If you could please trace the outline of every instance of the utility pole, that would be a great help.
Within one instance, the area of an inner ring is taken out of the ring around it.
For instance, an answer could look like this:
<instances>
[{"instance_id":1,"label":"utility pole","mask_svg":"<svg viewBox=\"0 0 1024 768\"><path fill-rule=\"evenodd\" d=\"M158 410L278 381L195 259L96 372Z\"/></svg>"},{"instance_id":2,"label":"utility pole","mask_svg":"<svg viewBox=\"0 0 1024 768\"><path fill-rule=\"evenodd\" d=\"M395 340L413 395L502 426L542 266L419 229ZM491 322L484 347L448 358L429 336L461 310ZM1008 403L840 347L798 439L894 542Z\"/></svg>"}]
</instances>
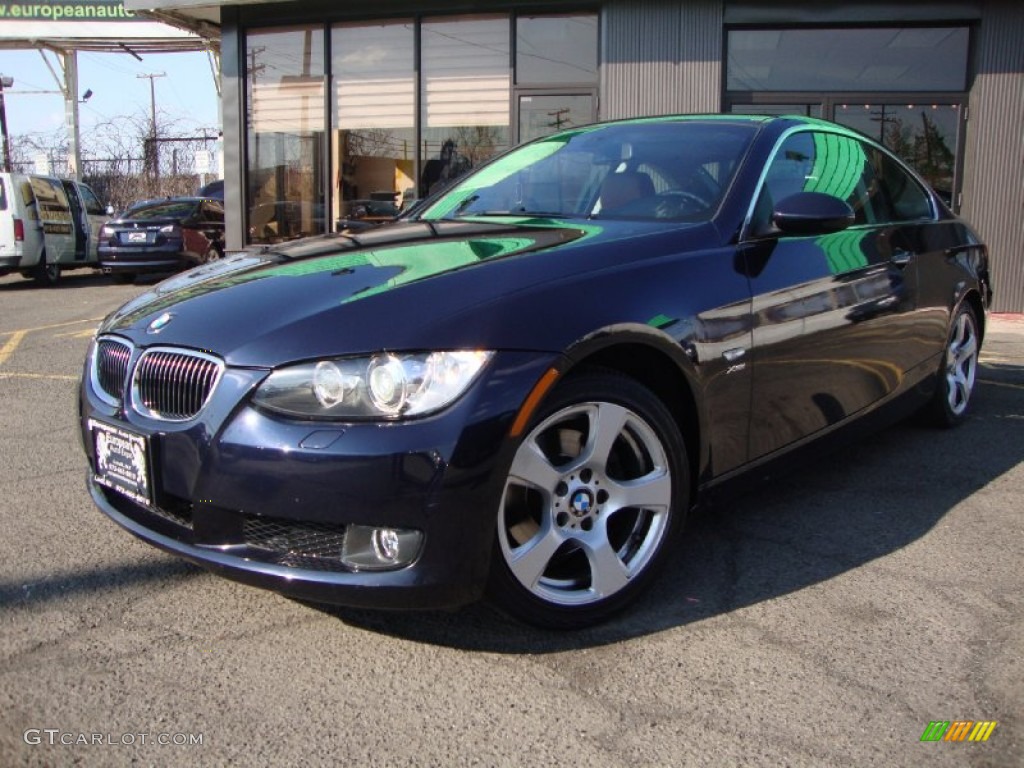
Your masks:
<instances>
[{"instance_id":1,"label":"utility pole","mask_svg":"<svg viewBox=\"0 0 1024 768\"><path fill-rule=\"evenodd\" d=\"M152 185L151 196L155 194L155 190L159 177L159 157L157 139L157 128L155 94L155 78L165 77L167 73L161 72L159 73L137 74L138 79L146 78L150 80L151 102L151 112L150 135L148 143L148 151L144 153L148 162L148 168Z\"/></svg>"},{"instance_id":2,"label":"utility pole","mask_svg":"<svg viewBox=\"0 0 1024 768\"><path fill-rule=\"evenodd\" d=\"M560 130L563 125L573 122L568 116L571 111L570 108L561 108L546 114L554 119L548 123L548 127L554 128L556 130Z\"/></svg>"},{"instance_id":3,"label":"utility pole","mask_svg":"<svg viewBox=\"0 0 1024 768\"><path fill-rule=\"evenodd\" d=\"M0 75L0 134L2 134L4 171L9 172L12 170L11 165L9 140L4 95L4 89L13 86L13 78L6 76Z\"/></svg>"}]
</instances>

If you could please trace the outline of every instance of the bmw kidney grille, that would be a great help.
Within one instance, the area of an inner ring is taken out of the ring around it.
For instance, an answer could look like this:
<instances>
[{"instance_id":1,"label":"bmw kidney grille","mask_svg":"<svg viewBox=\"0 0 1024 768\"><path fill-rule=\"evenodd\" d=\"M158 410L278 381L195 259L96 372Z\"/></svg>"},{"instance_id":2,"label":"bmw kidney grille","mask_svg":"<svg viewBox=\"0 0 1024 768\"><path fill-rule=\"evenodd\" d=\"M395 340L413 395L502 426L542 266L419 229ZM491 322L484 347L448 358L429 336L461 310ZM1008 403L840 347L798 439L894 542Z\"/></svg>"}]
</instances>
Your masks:
<instances>
[{"instance_id":1,"label":"bmw kidney grille","mask_svg":"<svg viewBox=\"0 0 1024 768\"><path fill-rule=\"evenodd\" d=\"M103 338L98 341L92 373L94 389L105 397L109 404L117 405L123 397L132 350L131 346L125 342L110 338Z\"/></svg>"},{"instance_id":2,"label":"bmw kidney grille","mask_svg":"<svg viewBox=\"0 0 1024 768\"><path fill-rule=\"evenodd\" d=\"M99 339L93 366L92 378L95 389L104 399L113 404L121 404L128 390L132 409L149 418L167 421L185 421L195 417L210 399L223 371L223 363L213 356L195 351L166 347L156 347L144 351L131 370L132 347L126 342L109 338Z\"/></svg>"}]
</instances>

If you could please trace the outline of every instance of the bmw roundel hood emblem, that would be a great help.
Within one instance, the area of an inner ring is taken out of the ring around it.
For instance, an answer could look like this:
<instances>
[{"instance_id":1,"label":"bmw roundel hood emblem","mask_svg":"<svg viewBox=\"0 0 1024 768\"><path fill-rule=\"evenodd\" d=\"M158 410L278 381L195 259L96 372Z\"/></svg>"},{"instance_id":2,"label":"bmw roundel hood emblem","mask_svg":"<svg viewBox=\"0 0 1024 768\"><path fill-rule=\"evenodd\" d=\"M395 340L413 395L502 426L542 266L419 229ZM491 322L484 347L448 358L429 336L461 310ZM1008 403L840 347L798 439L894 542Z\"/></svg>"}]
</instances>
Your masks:
<instances>
[{"instance_id":1,"label":"bmw roundel hood emblem","mask_svg":"<svg viewBox=\"0 0 1024 768\"><path fill-rule=\"evenodd\" d=\"M165 312L152 321L147 328L147 333L153 334L157 333L167 326L174 316L170 312Z\"/></svg>"}]
</instances>

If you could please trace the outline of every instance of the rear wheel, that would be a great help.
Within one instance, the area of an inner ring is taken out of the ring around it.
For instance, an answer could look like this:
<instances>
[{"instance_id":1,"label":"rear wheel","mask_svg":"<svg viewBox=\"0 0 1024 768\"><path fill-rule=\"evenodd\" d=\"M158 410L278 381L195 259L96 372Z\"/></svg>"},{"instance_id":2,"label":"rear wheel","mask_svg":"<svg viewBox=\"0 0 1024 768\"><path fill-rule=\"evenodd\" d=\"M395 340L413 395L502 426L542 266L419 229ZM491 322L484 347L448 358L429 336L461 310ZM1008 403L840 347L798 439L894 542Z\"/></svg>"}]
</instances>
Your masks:
<instances>
[{"instance_id":1,"label":"rear wheel","mask_svg":"<svg viewBox=\"0 0 1024 768\"><path fill-rule=\"evenodd\" d=\"M956 426L966 417L975 383L981 343L976 315L970 304L964 302L958 308L953 320L939 374L939 381L932 400L926 408L924 414L929 422L937 426L948 427Z\"/></svg>"},{"instance_id":2,"label":"rear wheel","mask_svg":"<svg viewBox=\"0 0 1024 768\"><path fill-rule=\"evenodd\" d=\"M573 377L562 383L534 421L515 454L498 511L496 550L490 587L492 599L510 614L528 623L551 628L575 628L597 623L627 605L644 589L667 556L671 539L681 526L687 504L689 481L684 443L671 414L656 396L636 381L614 373L596 372Z\"/></svg>"},{"instance_id":3,"label":"rear wheel","mask_svg":"<svg viewBox=\"0 0 1024 768\"><path fill-rule=\"evenodd\" d=\"M61 267L59 263L53 262L49 262L45 251L43 251L33 273L33 277L38 284L42 286L53 286L57 284L61 276Z\"/></svg>"},{"instance_id":4,"label":"rear wheel","mask_svg":"<svg viewBox=\"0 0 1024 768\"><path fill-rule=\"evenodd\" d=\"M215 246L211 246L199 260L198 264L206 264L219 259L223 257L220 252Z\"/></svg>"}]
</instances>

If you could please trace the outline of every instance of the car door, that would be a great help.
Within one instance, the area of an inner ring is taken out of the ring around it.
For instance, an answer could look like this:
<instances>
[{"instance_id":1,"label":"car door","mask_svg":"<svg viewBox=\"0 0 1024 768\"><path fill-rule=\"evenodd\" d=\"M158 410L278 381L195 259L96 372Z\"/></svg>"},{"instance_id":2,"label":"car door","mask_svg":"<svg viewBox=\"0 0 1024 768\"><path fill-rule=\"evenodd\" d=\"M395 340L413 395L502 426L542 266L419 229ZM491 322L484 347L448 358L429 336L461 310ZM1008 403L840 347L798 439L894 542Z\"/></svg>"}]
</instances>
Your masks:
<instances>
[{"instance_id":1,"label":"car door","mask_svg":"<svg viewBox=\"0 0 1024 768\"><path fill-rule=\"evenodd\" d=\"M40 176L30 176L29 178L42 231L47 262L53 264L72 261L75 253L75 228L72 222L72 214L68 198L60 181L52 178Z\"/></svg>"},{"instance_id":2,"label":"car door","mask_svg":"<svg viewBox=\"0 0 1024 768\"><path fill-rule=\"evenodd\" d=\"M917 265L899 228L895 227L879 173L882 157L876 147L847 134L811 127L790 132L781 139L768 163L742 248L753 292L753 376L749 458L764 456L833 425L890 396L906 384L907 373L925 357L916 335ZM773 229L770 215L775 203L798 192L819 192L847 201L855 215L855 225L841 231L815 236L786 236Z\"/></svg>"},{"instance_id":3,"label":"car door","mask_svg":"<svg viewBox=\"0 0 1024 768\"><path fill-rule=\"evenodd\" d=\"M88 254L89 234L88 220L85 213L84 205L74 181L65 179L61 182L70 207L73 239L74 244L73 255L74 260L81 262L86 260Z\"/></svg>"},{"instance_id":4,"label":"car door","mask_svg":"<svg viewBox=\"0 0 1024 768\"><path fill-rule=\"evenodd\" d=\"M92 189L88 185L81 183L75 183L84 208L83 224L87 224L87 260L91 262L98 262L98 247L100 230L109 217L105 207Z\"/></svg>"}]
</instances>

